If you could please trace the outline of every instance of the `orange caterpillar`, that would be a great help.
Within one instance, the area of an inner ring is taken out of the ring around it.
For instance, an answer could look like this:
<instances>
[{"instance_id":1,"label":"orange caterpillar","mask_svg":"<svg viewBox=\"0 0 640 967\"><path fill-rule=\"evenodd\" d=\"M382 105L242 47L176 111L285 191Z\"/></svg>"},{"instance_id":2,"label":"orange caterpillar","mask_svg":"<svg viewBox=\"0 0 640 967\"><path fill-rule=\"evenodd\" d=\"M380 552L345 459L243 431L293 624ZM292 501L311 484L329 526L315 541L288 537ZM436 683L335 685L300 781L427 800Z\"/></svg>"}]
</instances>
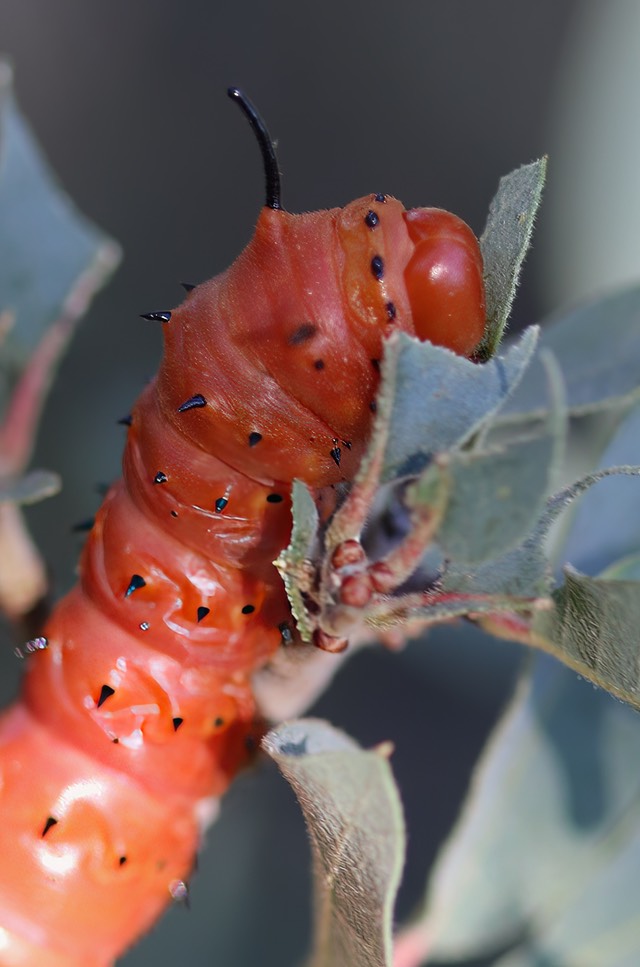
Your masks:
<instances>
[{"instance_id":1,"label":"orange caterpillar","mask_svg":"<svg viewBox=\"0 0 640 967\"><path fill-rule=\"evenodd\" d=\"M204 829L215 813L215 802L247 759L257 726L250 678L295 631L283 585L272 563L288 540L291 528L290 489L295 477L318 489L353 478L367 442L379 379L378 366L385 337L396 328L471 356L484 332L484 296L480 250L471 230L455 216L436 209L407 210L389 195L369 195L342 208L295 216L281 210L278 166L267 131L250 102L236 89L230 91L250 120L262 149L268 196L251 243L227 272L190 290L182 306L147 316L164 322L165 352L160 371L134 407L124 457L124 478L109 491L82 554L80 583L59 605L32 650L21 698L0 718L0 965L39 967L105 967L152 924L173 897L182 897Z\"/></svg>"}]
</instances>

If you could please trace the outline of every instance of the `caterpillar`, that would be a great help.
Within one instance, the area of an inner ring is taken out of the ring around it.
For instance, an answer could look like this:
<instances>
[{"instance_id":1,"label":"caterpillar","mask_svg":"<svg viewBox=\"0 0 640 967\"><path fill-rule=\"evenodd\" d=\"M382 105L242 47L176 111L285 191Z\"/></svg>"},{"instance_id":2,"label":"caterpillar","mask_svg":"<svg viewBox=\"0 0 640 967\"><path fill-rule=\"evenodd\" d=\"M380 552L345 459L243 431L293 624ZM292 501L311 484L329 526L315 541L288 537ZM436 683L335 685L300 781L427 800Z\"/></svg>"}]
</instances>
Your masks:
<instances>
[{"instance_id":1,"label":"caterpillar","mask_svg":"<svg viewBox=\"0 0 640 967\"><path fill-rule=\"evenodd\" d=\"M202 834L215 815L217 799L249 758L260 728L250 678L284 644L296 643L296 631L282 581L273 564L291 532L291 485L296 477L320 492L353 479L366 446L375 407L384 340L397 329L471 357L483 338L485 317L481 254L474 234L458 217L438 209L406 209L392 196L375 192L338 209L297 215L282 209L278 164L267 128L251 102L238 89L229 89L258 137L266 179L266 198L252 240L229 269L204 284L189 286L179 307L144 315L163 324L164 352L158 374L137 401L128 422L122 479L109 490L91 529L81 559L79 584L58 604L39 638L32 642L21 696L0 718L0 963L44 967L106 967L154 922L172 898L183 898Z\"/></svg>"}]
</instances>

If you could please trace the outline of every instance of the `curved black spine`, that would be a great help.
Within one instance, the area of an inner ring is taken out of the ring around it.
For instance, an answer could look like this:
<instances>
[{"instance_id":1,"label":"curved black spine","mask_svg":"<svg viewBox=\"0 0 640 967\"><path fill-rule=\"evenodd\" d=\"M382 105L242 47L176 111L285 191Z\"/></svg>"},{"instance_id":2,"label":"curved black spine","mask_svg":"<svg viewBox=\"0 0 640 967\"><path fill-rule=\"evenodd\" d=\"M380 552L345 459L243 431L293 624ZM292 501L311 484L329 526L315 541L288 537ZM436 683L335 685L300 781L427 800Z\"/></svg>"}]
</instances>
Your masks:
<instances>
[{"instance_id":1,"label":"curved black spine","mask_svg":"<svg viewBox=\"0 0 640 967\"><path fill-rule=\"evenodd\" d=\"M231 99L238 103L249 122L258 142L261 151L265 176L266 188L265 206L275 210L281 209L281 185L279 168L274 146L264 121L252 102L240 89L231 86L227 92Z\"/></svg>"}]
</instances>

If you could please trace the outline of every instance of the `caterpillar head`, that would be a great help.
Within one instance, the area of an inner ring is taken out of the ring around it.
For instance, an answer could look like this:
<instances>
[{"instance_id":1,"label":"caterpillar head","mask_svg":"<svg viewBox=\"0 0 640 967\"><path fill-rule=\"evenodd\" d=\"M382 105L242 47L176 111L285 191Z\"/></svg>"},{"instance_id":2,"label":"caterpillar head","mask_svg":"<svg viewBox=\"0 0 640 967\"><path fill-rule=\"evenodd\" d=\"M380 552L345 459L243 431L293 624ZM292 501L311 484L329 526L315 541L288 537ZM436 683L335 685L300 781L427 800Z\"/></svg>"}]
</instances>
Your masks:
<instances>
[{"instance_id":1,"label":"caterpillar head","mask_svg":"<svg viewBox=\"0 0 640 967\"><path fill-rule=\"evenodd\" d=\"M245 280L261 271L259 287L278 308L278 320L322 319L340 340L339 329L345 326L375 355L380 355L381 339L398 329L464 356L472 356L483 338L485 326L485 299L482 257L476 237L466 223L452 213L436 208L405 209L401 202L389 195L373 194L354 201L340 209L294 215L279 209L263 208L251 243L237 264ZM256 287L253 297L258 304L260 294Z\"/></svg>"},{"instance_id":2,"label":"caterpillar head","mask_svg":"<svg viewBox=\"0 0 640 967\"><path fill-rule=\"evenodd\" d=\"M338 209L293 215L281 208L279 172L272 143L262 120L246 97L235 89L230 91L249 119L262 150L266 180L266 202L249 245L227 271L194 289L172 317L166 335L168 351L159 376L172 420L183 420L184 401L200 400L198 410L187 417L200 446L259 479L300 479L319 487L354 477L368 439L379 381L379 367L385 339L397 329L470 357L483 339L485 306L480 248L471 230L458 217L437 209L406 209L398 200L383 194L371 194Z\"/></svg>"},{"instance_id":3,"label":"caterpillar head","mask_svg":"<svg viewBox=\"0 0 640 967\"><path fill-rule=\"evenodd\" d=\"M398 201L383 194L375 194L355 201L344 208L337 218L337 232L346 259L343 274L345 298L356 315L372 324L380 321L380 303L383 307L382 321L400 326L420 338L445 347L461 355L471 356L481 342L485 327L485 299L482 258L478 241L469 226L455 215L437 208L405 209ZM273 145L263 120L247 97L236 88L229 88L229 96L238 102L250 122L262 151L266 184L266 207L262 220L277 221L281 216L270 218L269 212L281 212L279 169ZM313 215L294 216L304 230ZM307 239L303 237L298 244L302 247ZM398 320L398 308L401 303L402 313Z\"/></svg>"},{"instance_id":4,"label":"caterpillar head","mask_svg":"<svg viewBox=\"0 0 640 967\"><path fill-rule=\"evenodd\" d=\"M375 194L351 203L340 213L338 232L345 257L344 294L353 312L363 319L376 320L387 335L389 328L397 328L463 355L471 356L483 338L485 325L485 302L482 259L478 242L470 228L457 216L437 208L419 208L406 210L400 202L390 196Z\"/></svg>"}]
</instances>

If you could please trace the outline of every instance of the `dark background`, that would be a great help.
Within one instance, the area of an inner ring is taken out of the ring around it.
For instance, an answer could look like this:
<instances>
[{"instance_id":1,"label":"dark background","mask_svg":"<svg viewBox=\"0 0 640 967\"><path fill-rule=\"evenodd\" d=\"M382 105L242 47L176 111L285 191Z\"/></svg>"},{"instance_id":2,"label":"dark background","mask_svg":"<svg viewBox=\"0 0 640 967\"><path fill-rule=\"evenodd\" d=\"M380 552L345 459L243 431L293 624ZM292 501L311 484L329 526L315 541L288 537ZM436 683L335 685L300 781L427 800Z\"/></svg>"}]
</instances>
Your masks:
<instances>
[{"instance_id":1,"label":"dark background","mask_svg":"<svg viewBox=\"0 0 640 967\"><path fill-rule=\"evenodd\" d=\"M338 205L371 191L391 192L409 205L435 205L455 210L479 233L500 175L548 151L555 93L580 4L563 0L424 0L408 2L216 2L152 0L23 0L0 13L0 46L14 61L19 99L57 173L82 210L124 244L126 259L109 288L96 302L63 364L42 425L37 463L60 471L66 484L62 495L35 508L30 517L60 592L70 586L80 541L69 533L70 523L91 516L99 501L95 486L117 475L123 432L116 424L156 368L161 344L158 328L137 318L140 311L170 307L182 298L178 280L200 281L225 267L248 240L262 199L263 181L257 148L241 115L225 98L226 86L238 83L257 101L278 144L286 207L294 212ZM405 918L419 897L437 844L451 825L473 761L508 691L518 657L517 648L456 629L439 632L399 657L376 650L353 659L315 710L368 745L391 737L397 746L393 761L403 795L409 827L409 859L399 904L399 918ZM192 912L177 909L123 962L130 966L187 964L191 967L288 967L301 961L309 929L306 847L301 819L286 786L267 765L239 780L230 793L193 886ZM537 320L545 307L537 285L536 252L529 260L514 315L514 327Z\"/></svg>"}]
</instances>

